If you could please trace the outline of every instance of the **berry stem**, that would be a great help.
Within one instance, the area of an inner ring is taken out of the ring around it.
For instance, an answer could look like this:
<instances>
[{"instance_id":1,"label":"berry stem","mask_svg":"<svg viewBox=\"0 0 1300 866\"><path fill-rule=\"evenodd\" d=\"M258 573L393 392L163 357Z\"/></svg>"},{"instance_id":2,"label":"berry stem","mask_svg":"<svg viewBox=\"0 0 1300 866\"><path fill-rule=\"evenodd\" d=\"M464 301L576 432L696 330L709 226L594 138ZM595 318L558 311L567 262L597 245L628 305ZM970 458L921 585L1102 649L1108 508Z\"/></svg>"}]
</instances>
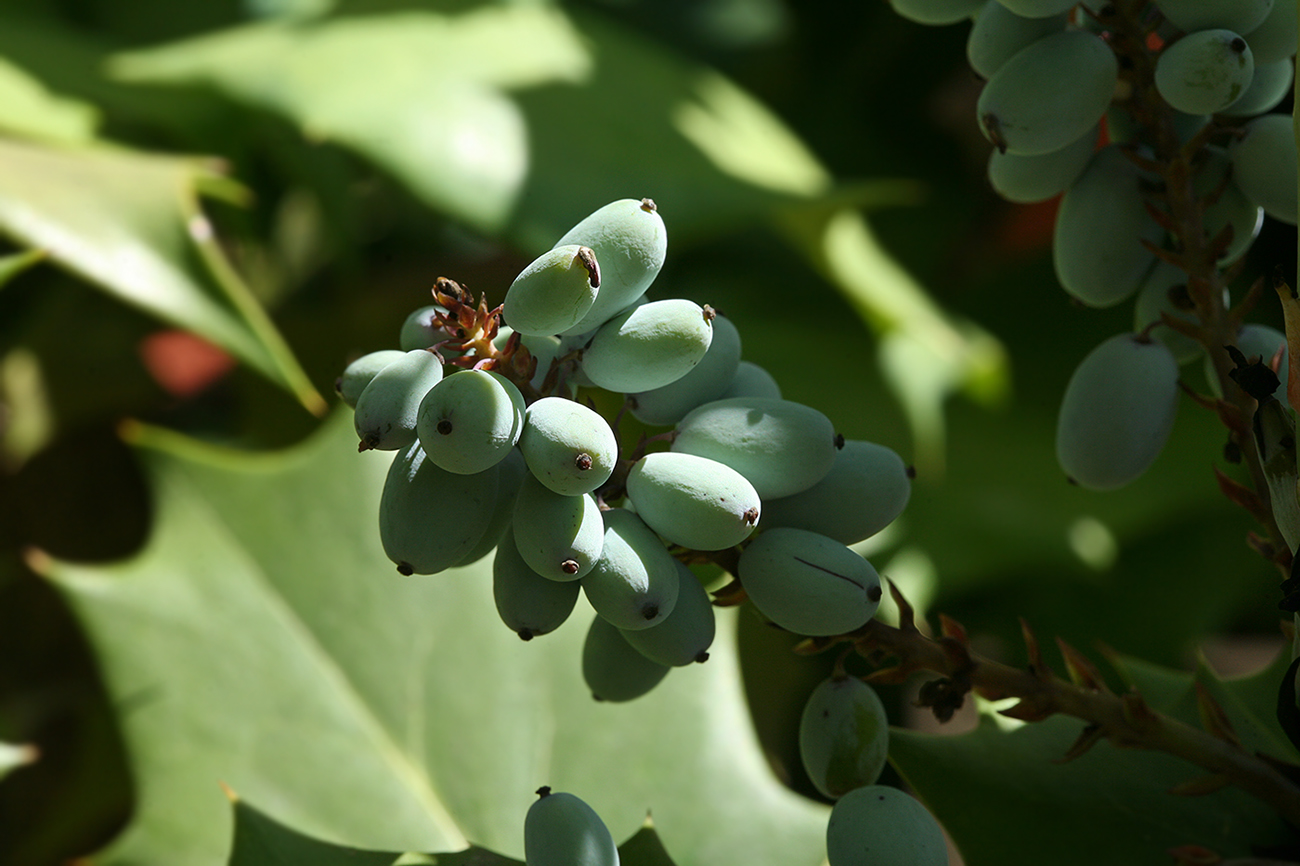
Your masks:
<instances>
[{"instance_id":1,"label":"berry stem","mask_svg":"<svg viewBox=\"0 0 1300 866\"><path fill-rule=\"evenodd\" d=\"M1230 229L1210 238L1205 225L1205 209L1222 190L1212 190L1206 195L1198 195L1193 182L1197 168L1207 155L1209 142L1235 134L1235 128L1213 119L1186 143L1179 140L1175 112L1160 96L1155 85L1156 50L1148 47L1156 22L1141 18L1146 3L1127 0L1111 4L1099 18L1119 59L1127 98L1122 103L1141 131L1140 141L1151 152L1132 147L1133 159L1159 177L1159 189L1152 192L1153 209L1161 212L1161 221L1168 229L1175 247L1161 256L1187 272L1187 291L1201 325L1194 334L1210 357L1225 401L1243 418L1253 417L1257 402L1242 390L1229 375L1234 365L1225 347L1237 342L1241 314L1226 308L1223 300L1228 278L1218 262L1231 238ZM1228 434L1250 476L1252 488L1265 507L1256 516L1268 534L1273 562L1284 575L1289 573L1291 554L1273 515L1263 463L1249 430L1229 426Z\"/></svg>"},{"instance_id":2,"label":"berry stem","mask_svg":"<svg viewBox=\"0 0 1300 866\"><path fill-rule=\"evenodd\" d=\"M1101 739L1109 739L1115 747L1159 751L1182 758L1267 803L1287 821L1300 826L1300 788L1293 779L1300 768L1246 750L1227 725L1222 710L1206 690L1198 687L1198 699L1207 730L1199 729L1154 710L1136 690L1118 695L1108 688L1097 671L1080 652L1058 641L1072 680L1060 679L1045 662L1033 632L1022 622L1031 663L1023 669L996 662L971 651L963 629L948 620L939 639L928 638L916 625L913 609L893 583L889 586L901 614L898 628L874 619L850 634L828 638L810 638L800 645L799 651L811 654L847 641L879 669L863 679L869 682L900 683L917 671L932 671L946 678L922 693L938 718L943 722L972 690L989 699L1020 698L1017 704L999 714L1027 721L1038 721L1061 713L1089 723L1065 757L1067 761L1081 755ZM881 669L879 665L892 657L894 665Z\"/></svg>"}]
</instances>

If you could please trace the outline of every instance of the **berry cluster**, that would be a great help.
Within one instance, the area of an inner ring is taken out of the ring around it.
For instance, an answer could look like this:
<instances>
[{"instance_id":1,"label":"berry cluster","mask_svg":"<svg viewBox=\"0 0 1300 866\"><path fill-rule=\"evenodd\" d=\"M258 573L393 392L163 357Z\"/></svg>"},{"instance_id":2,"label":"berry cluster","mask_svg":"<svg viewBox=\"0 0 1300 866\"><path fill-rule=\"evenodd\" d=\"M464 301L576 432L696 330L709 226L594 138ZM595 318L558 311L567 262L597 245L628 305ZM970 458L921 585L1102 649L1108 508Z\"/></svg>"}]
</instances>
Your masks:
<instances>
[{"instance_id":1,"label":"berry cluster","mask_svg":"<svg viewBox=\"0 0 1300 866\"><path fill-rule=\"evenodd\" d=\"M1231 307L1226 285L1257 235L1265 215L1292 225L1297 223L1297 155L1291 112L1276 113L1292 88L1297 34L1297 5L1285 0L902 0L890 0L899 14L925 24L948 24L971 19L966 55L977 74L986 79L976 110L979 127L994 146L988 164L988 179L999 194L1012 202L1039 202L1061 196L1053 238L1054 267L1062 287L1077 303L1101 309L1134 299L1134 330L1106 341L1083 360L1066 390L1058 424L1057 451L1062 468L1077 484L1094 489L1115 489L1139 477L1159 455L1174 422L1181 366L1204 356L1211 391L1221 398L1233 365L1222 347L1235 344L1246 356L1274 363L1286 344L1280 331L1243 321L1254 297Z\"/></svg>"},{"instance_id":2,"label":"berry cluster","mask_svg":"<svg viewBox=\"0 0 1300 866\"><path fill-rule=\"evenodd\" d=\"M432 304L414 312L401 329L401 348L368 354L347 366L336 389L354 408L360 450L396 450L381 498L379 521L383 548L402 574L431 574L471 563L494 550L494 592L501 619L525 640L553 631L568 619L581 592L596 612L583 652L583 676L599 700L626 701L648 692L674 667L705 660L715 633L713 601L691 565L717 564L737 579L717 592L728 604L747 600L772 623L800 634L823 636L854 631L873 616L881 598L880 578L870 563L847 546L880 531L900 513L910 494L909 470L894 451L876 443L843 439L823 412L782 398L773 377L741 357L741 335L726 317L686 299L646 300L645 293L665 260L666 231L653 201L628 199L610 203L584 219L519 274L495 309L446 278L438 280ZM581 396L617 392L624 398L610 421ZM624 447L619 429L634 423L643 428L635 444Z\"/></svg>"}]
</instances>

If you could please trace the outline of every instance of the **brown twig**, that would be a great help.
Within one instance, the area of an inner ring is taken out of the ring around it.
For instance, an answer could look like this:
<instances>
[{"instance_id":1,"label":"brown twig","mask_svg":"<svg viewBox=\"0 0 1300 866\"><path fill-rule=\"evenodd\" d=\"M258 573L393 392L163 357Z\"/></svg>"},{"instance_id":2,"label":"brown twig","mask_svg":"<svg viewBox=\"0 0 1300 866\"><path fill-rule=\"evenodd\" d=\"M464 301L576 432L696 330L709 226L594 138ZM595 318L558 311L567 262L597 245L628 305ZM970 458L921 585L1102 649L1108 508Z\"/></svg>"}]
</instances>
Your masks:
<instances>
[{"instance_id":1,"label":"brown twig","mask_svg":"<svg viewBox=\"0 0 1300 866\"><path fill-rule=\"evenodd\" d=\"M811 653L847 640L868 660L895 659L893 666L878 670L865 679L876 682L900 682L916 671L938 672L950 687L933 691L945 702L935 707L937 717L948 712L962 687L989 699L1019 698L1017 705L1000 711L1003 716L1034 722L1060 713L1088 722L1083 734L1066 753L1066 759L1077 758L1103 738L1120 748L1148 749L1177 756L1207 771L1216 785L1230 783L1268 804L1284 819L1300 827L1300 789L1268 760L1246 750L1231 729L1223 710L1205 689L1197 689L1198 704L1205 729L1199 729L1152 709L1141 695L1133 691L1117 694L1108 688L1091 662L1069 645L1060 643L1072 681L1061 679L1044 663L1037 639L1022 621L1031 663L1022 670L973 653L964 639L945 634L937 640L926 637L915 624L912 607L893 584L889 587L901 613L898 628L876 620L845 636L805 640L799 649ZM1198 778L1190 784L1199 790L1207 780Z\"/></svg>"}]
</instances>

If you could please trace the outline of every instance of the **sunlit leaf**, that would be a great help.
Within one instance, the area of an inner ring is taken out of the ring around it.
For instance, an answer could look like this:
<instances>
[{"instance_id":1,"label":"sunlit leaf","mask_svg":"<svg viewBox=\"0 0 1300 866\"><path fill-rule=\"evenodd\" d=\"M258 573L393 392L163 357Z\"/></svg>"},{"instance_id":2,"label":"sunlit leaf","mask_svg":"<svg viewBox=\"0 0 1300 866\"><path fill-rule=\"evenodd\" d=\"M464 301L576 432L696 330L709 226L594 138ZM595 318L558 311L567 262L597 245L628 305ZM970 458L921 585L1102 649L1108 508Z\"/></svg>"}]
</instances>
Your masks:
<instances>
[{"instance_id":1,"label":"sunlit leaf","mask_svg":"<svg viewBox=\"0 0 1300 866\"><path fill-rule=\"evenodd\" d=\"M506 95L507 90L580 79L591 73L589 56L566 17L542 5L490 6L459 16L412 12L311 23L275 21L220 33L172 46L120 56L112 68L127 81L212 82L231 97L281 113L293 119L312 138L340 143L364 154L402 180L429 203L485 231L500 231L516 205L530 166L529 130L517 104Z\"/></svg>"},{"instance_id":2,"label":"sunlit leaf","mask_svg":"<svg viewBox=\"0 0 1300 866\"><path fill-rule=\"evenodd\" d=\"M86 142L93 137L99 122L99 112L90 104L57 96L49 91L40 80L4 57L0 57L0 131L43 140L69 142Z\"/></svg>"},{"instance_id":3,"label":"sunlit leaf","mask_svg":"<svg viewBox=\"0 0 1300 866\"><path fill-rule=\"evenodd\" d=\"M0 139L0 230L24 245L42 250L51 262L74 272L127 303L207 338L294 392L307 407L320 410L324 404L266 316L225 262L198 204L196 186L220 183L211 166L193 158L170 157L104 149L57 149Z\"/></svg>"},{"instance_id":4,"label":"sunlit leaf","mask_svg":"<svg viewBox=\"0 0 1300 866\"><path fill-rule=\"evenodd\" d=\"M1085 725L1080 720L1059 716L1034 724L1002 724L985 714L975 732L956 736L941 736L902 731L891 732L890 757L902 774L942 819L969 866L1020 862L1026 851L1040 852L1043 860L1063 866L1090 866L1101 862L1121 866L1162 862L1171 847L1196 844L1228 857L1251 855L1252 847L1285 843L1289 834L1281 818L1266 804L1233 787L1198 796L1178 796L1170 790L1208 775L1205 770L1165 753L1117 748L1104 741L1068 763L1059 762ZM1274 757L1294 759L1294 752L1264 715L1272 706L1255 706L1258 680L1276 684L1276 666L1241 681L1218 682L1204 669L1199 675L1220 699L1240 736L1251 746L1267 745ZM1127 659L1120 663L1125 677L1159 710L1198 727L1192 676Z\"/></svg>"},{"instance_id":5,"label":"sunlit leaf","mask_svg":"<svg viewBox=\"0 0 1300 866\"><path fill-rule=\"evenodd\" d=\"M385 852L371 851L327 843L304 835L276 821L240 799L235 799L234 836L229 866L364 866L523 866L520 860L507 857L477 846L451 853ZM621 866L674 866L652 825L648 822L618 848Z\"/></svg>"},{"instance_id":6,"label":"sunlit leaf","mask_svg":"<svg viewBox=\"0 0 1300 866\"><path fill-rule=\"evenodd\" d=\"M787 791L771 774L754 740L736 669L729 616L708 662L675 672L649 696L628 704L594 703L582 681L578 661L590 611L581 611L557 633L523 643L501 624L493 603L487 562L433 577L401 579L380 551L374 519L387 455L356 455L351 420L342 414L300 450L257 458L216 453L154 434L146 456L157 491L159 524L139 559L110 568L48 565L86 625L121 713L139 788L138 818L103 861L215 864L229 848L230 817L221 782L297 831L330 842L377 850L459 851L470 842L519 857L524 815L541 784L578 794L598 811L616 838L629 838L652 810L659 836L681 866L734 862L778 866L821 863L825 809Z\"/></svg>"},{"instance_id":7,"label":"sunlit leaf","mask_svg":"<svg viewBox=\"0 0 1300 866\"><path fill-rule=\"evenodd\" d=\"M573 224L607 200L649 196L657 202L674 239L775 221L781 234L887 338L887 346L910 346L905 365L891 365L893 383L933 466L938 464L943 400L957 389L984 399L1006 390L1006 363L997 339L972 324L952 321L877 243L856 209L913 200L915 185L887 183L840 188L799 137L767 108L725 77L594 16L567 16L555 8L522 4L486 7L457 15L410 11L360 18L339 17L314 24L267 23L117 57L111 69L125 81L211 85L233 99L286 115L309 135L338 142L372 159L433 206L481 230L505 234L528 251L546 249Z\"/></svg>"}]
</instances>

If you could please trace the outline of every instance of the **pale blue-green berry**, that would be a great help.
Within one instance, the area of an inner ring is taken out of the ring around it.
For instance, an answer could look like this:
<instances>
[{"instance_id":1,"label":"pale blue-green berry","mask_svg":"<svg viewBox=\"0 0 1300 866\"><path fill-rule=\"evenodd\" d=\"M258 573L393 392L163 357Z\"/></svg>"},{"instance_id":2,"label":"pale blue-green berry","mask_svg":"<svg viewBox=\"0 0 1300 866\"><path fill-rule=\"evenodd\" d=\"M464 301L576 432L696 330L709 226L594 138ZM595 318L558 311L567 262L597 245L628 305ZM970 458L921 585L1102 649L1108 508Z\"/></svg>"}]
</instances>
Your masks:
<instances>
[{"instance_id":1,"label":"pale blue-green berry","mask_svg":"<svg viewBox=\"0 0 1300 866\"><path fill-rule=\"evenodd\" d=\"M738 544L751 534L761 515L761 501L755 488L741 473L713 459L680 452L654 452L644 456L631 467L626 482L628 498L644 521L657 533L671 543L695 550L721 550Z\"/></svg>"},{"instance_id":2,"label":"pale blue-green berry","mask_svg":"<svg viewBox=\"0 0 1300 866\"><path fill-rule=\"evenodd\" d=\"M590 571L600 556L604 535L604 525L598 505L590 495L567 496L556 493L543 485L533 475L527 475L517 497L513 525L513 536L520 554L530 567L546 578L562 581L578 580Z\"/></svg>"},{"instance_id":3,"label":"pale blue-green berry","mask_svg":"<svg viewBox=\"0 0 1300 866\"><path fill-rule=\"evenodd\" d=\"M1028 156L1052 153L1079 139L1100 121L1113 97L1119 70L1114 52L1101 38L1084 30L1069 30L1037 40L1001 64L982 90L976 108L983 134L1002 151Z\"/></svg>"},{"instance_id":4,"label":"pale blue-green berry","mask_svg":"<svg viewBox=\"0 0 1300 866\"><path fill-rule=\"evenodd\" d=\"M552 632L566 620L574 609L580 590L579 582L548 580L531 569L519 554L512 535L508 534L497 547L496 555L493 561L493 594L498 613L503 622L524 640Z\"/></svg>"},{"instance_id":5,"label":"pale blue-green berry","mask_svg":"<svg viewBox=\"0 0 1300 866\"><path fill-rule=\"evenodd\" d=\"M655 203L649 199L623 199L608 204L586 217L566 233L554 246L579 245L592 249L600 268L600 289L594 302L582 318L561 334L579 334L594 330L634 302L643 295L662 267L666 253L666 230Z\"/></svg>"},{"instance_id":6,"label":"pale blue-green berry","mask_svg":"<svg viewBox=\"0 0 1300 866\"><path fill-rule=\"evenodd\" d=\"M630 408L634 417L646 424L668 426L676 423L690 411L700 405L719 398L734 379L739 364L742 347L738 329L724 316L715 316L712 322L713 334L707 350L699 362L682 377L660 388L630 394Z\"/></svg>"},{"instance_id":7,"label":"pale blue-green berry","mask_svg":"<svg viewBox=\"0 0 1300 866\"><path fill-rule=\"evenodd\" d=\"M860 440L846 440L835 456L835 462L824 478L808 489L787 497L766 500L761 523L765 528L783 526L814 531L847 545L861 541L875 534L893 522L902 512L910 498L911 484L908 467L896 452L884 445Z\"/></svg>"},{"instance_id":8,"label":"pale blue-green berry","mask_svg":"<svg viewBox=\"0 0 1300 866\"><path fill-rule=\"evenodd\" d=\"M420 404L417 419L417 431L421 444L429 458L443 468L456 473L469 474L481 471L505 458L518 441L524 425L525 403L515 384L496 373L484 370L465 370L445 378L426 393Z\"/></svg>"},{"instance_id":9,"label":"pale blue-green berry","mask_svg":"<svg viewBox=\"0 0 1300 866\"><path fill-rule=\"evenodd\" d=\"M1103 342L1083 359L1067 384L1058 417L1056 445L1057 460L1071 481L1091 490L1108 490L1122 487L1137 478L1155 461L1172 429L1178 403L1178 365L1165 344L1122 333Z\"/></svg>"},{"instance_id":10,"label":"pale blue-green berry","mask_svg":"<svg viewBox=\"0 0 1300 866\"><path fill-rule=\"evenodd\" d=\"M738 397L758 397L780 399L782 395L780 387L771 373L755 363L741 359L731 383L716 399L726 399Z\"/></svg>"},{"instance_id":11,"label":"pale blue-green berry","mask_svg":"<svg viewBox=\"0 0 1300 866\"><path fill-rule=\"evenodd\" d=\"M569 793L553 792L547 786L537 791L540 798L531 805L525 818L524 835L525 858L527 866L619 866L619 856L611 835L603 822L591 807L579 798Z\"/></svg>"},{"instance_id":12,"label":"pale blue-green berry","mask_svg":"<svg viewBox=\"0 0 1300 866\"><path fill-rule=\"evenodd\" d=\"M709 458L732 467L750 482L763 499L792 495L810 487L826 475L835 459L836 437L832 423L819 411L793 401L765 398L731 398L707 403L691 411L678 423L671 450Z\"/></svg>"},{"instance_id":13,"label":"pale blue-green berry","mask_svg":"<svg viewBox=\"0 0 1300 866\"><path fill-rule=\"evenodd\" d=\"M820 534L799 529L777 527L765 531L747 545L739 558L738 575L749 599L759 611L776 625L798 634L814 636L834 635L850 632L865 624L875 613L882 595L879 576L870 563L844 545Z\"/></svg>"},{"instance_id":14,"label":"pale blue-green berry","mask_svg":"<svg viewBox=\"0 0 1300 866\"><path fill-rule=\"evenodd\" d=\"M889 736L888 721L884 707L873 688L856 677L842 676L826 679L813 690L802 712L799 729L799 744L802 763L814 785L823 795L835 799L857 788L875 783L887 762Z\"/></svg>"},{"instance_id":15,"label":"pale blue-green berry","mask_svg":"<svg viewBox=\"0 0 1300 866\"><path fill-rule=\"evenodd\" d=\"M697 577L681 562L674 560L679 578L679 592L673 609L665 619L649 628L634 630L622 630L623 636L631 646L651 660L663 665L683 666L708 660L708 652L716 633L716 620L710 597Z\"/></svg>"},{"instance_id":16,"label":"pale blue-green berry","mask_svg":"<svg viewBox=\"0 0 1300 866\"><path fill-rule=\"evenodd\" d=\"M591 621L584 644L582 656L582 675L595 700L611 702L626 702L645 695L664 679L672 668L652 660L631 646L618 628L599 615Z\"/></svg>"},{"instance_id":17,"label":"pale blue-green berry","mask_svg":"<svg viewBox=\"0 0 1300 866\"><path fill-rule=\"evenodd\" d=\"M473 475L450 473L428 460L417 441L395 457L385 480L379 508L380 539L386 554L403 574L434 574L459 564L475 547L492 524L500 492L498 465Z\"/></svg>"},{"instance_id":18,"label":"pale blue-green berry","mask_svg":"<svg viewBox=\"0 0 1300 866\"><path fill-rule=\"evenodd\" d=\"M948 866L947 848L942 831L935 819L919 801L897 788L871 784L854 790L840 798L832 809L827 828L827 854L830 866Z\"/></svg>"},{"instance_id":19,"label":"pale blue-green berry","mask_svg":"<svg viewBox=\"0 0 1300 866\"><path fill-rule=\"evenodd\" d=\"M589 311L596 299L600 284L599 265L593 252L585 246L570 244L555 247L538 257L519 274L507 291L503 304L502 318L518 333L533 335L555 335L573 326Z\"/></svg>"},{"instance_id":20,"label":"pale blue-green berry","mask_svg":"<svg viewBox=\"0 0 1300 866\"><path fill-rule=\"evenodd\" d=\"M1157 57L1154 80L1158 93L1173 108L1191 114L1212 114L1226 109L1241 97L1252 81L1255 63L1251 49L1244 38L1235 31L1219 28L1195 31L1168 45Z\"/></svg>"},{"instance_id":21,"label":"pale blue-green berry","mask_svg":"<svg viewBox=\"0 0 1300 866\"><path fill-rule=\"evenodd\" d=\"M596 386L615 392L633 393L662 387L683 377L701 361L711 344L713 311L684 298L649 302L616 316L598 329L583 352L581 365L584 373Z\"/></svg>"},{"instance_id":22,"label":"pale blue-green berry","mask_svg":"<svg viewBox=\"0 0 1300 866\"><path fill-rule=\"evenodd\" d=\"M382 369L405 354L402 350L379 350L359 357L348 365L335 383L335 390L346 405L355 408L357 400L364 389Z\"/></svg>"},{"instance_id":23,"label":"pale blue-green berry","mask_svg":"<svg viewBox=\"0 0 1300 866\"><path fill-rule=\"evenodd\" d=\"M442 365L435 353L422 349L410 351L383 367L363 389L357 399L354 417L355 430L360 439L358 450L399 450L417 441L416 425L419 406L426 393L442 380L443 372Z\"/></svg>"},{"instance_id":24,"label":"pale blue-green berry","mask_svg":"<svg viewBox=\"0 0 1300 866\"><path fill-rule=\"evenodd\" d=\"M573 496L594 491L609 479L618 457L617 441L609 424L601 415L583 404L560 397L544 397L527 406L519 447L530 471L543 485L560 494Z\"/></svg>"},{"instance_id":25,"label":"pale blue-green berry","mask_svg":"<svg viewBox=\"0 0 1300 866\"><path fill-rule=\"evenodd\" d=\"M605 530L600 555L592 568L580 581L588 601L599 615L621 629L632 630L649 628L663 621L674 609L680 589L677 563L658 538L637 515L625 509L617 508L602 512Z\"/></svg>"},{"instance_id":26,"label":"pale blue-green berry","mask_svg":"<svg viewBox=\"0 0 1300 866\"><path fill-rule=\"evenodd\" d=\"M514 538L511 531L516 500L524 480L528 473L522 457L516 449L512 449L495 467L498 472L498 488L493 513L481 539L471 550L455 563L456 567L461 567L475 562L489 554L501 541Z\"/></svg>"}]
</instances>

